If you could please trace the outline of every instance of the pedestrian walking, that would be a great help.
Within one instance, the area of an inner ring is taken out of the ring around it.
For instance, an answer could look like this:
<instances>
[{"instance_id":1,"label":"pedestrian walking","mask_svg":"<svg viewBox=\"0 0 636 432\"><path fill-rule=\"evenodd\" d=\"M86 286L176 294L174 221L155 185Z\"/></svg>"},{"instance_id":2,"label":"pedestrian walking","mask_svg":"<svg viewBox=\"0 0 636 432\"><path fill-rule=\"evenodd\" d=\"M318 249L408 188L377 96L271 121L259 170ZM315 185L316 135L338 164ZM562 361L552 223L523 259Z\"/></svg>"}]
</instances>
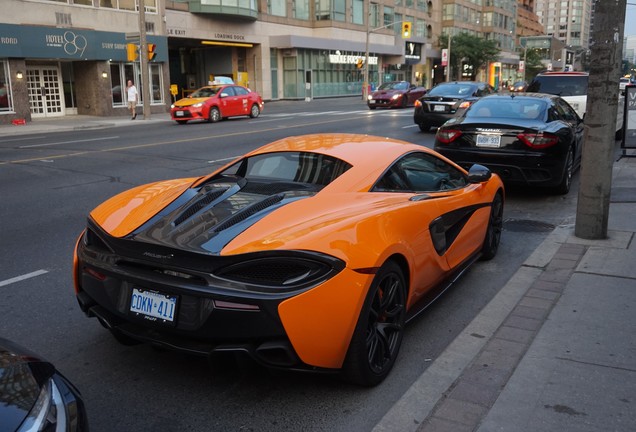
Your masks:
<instances>
[{"instance_id":1,"label":"pedestrian walking","mask_svg":"<svg viewBox=\"0 0 636 432\"><path fill-rule=\"evenodd\" d=\"M133 80L128 80L127 85L127 98L128 108L130 109L132 117L131 120L135 119L137 114L136 111L136 107L138 99L138 92L132 81Z\"/></svg>"}]
</instances>

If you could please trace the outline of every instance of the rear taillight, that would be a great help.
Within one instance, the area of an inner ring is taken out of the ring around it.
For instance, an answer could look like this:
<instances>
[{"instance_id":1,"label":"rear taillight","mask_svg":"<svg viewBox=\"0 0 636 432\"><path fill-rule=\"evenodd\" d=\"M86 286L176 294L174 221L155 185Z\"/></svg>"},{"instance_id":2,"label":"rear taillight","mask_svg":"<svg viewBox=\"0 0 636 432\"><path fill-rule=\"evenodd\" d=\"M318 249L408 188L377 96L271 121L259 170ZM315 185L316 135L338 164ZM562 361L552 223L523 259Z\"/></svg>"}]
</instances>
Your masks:
<instances>
[{"instance_id":1,"label":"rear taillight","mask_svg":"<svg viewBox=\"0 0 636 432\"><path fill-rule=\"evenodd\" d=\"M449 129L438 129L436 136L437 140L445 144L449 144L462 135L461 131L457 130Z\"/></svg>"},{"instance_id":2,"label":"rear taillight","mask_svg":"<svg viewBox=\"0 0 636 432\"><path fill-rule=\"evenodd\" d=\"M558 137L554 135L547 133L540 132L538 133L522 133L517 135L517 138L523 142L527 146L534 149L542 149L550 147L556 145L558 142Z\"/></svg>"}]
</instances>

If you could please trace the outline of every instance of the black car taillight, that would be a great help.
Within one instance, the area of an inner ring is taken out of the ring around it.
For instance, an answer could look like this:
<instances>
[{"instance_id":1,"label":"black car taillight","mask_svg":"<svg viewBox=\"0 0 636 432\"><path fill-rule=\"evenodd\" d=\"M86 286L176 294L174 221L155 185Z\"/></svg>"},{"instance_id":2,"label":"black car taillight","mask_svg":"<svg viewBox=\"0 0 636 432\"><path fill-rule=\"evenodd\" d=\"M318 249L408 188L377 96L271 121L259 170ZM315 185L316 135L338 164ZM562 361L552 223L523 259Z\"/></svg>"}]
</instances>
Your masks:
<instances>
[{"instance_id":1,"label":"black car taillight","mask_svg":"<svg viewBox=\"0 0 636 432\"><path fill-rule=\"evenodd\" d=\"M527 146L534 149L542 149L547 148L553 146L557 144L559 140L557 136L548 133L541 132L537 133L521 133L517 135L517 138L523 142Z\"/></svg>"},{"instance_id":2,"label":"black car taillight","mask_svg":"<svg viewBox=\"0 0 636 432\"><path fill-rule=\"evenodd\" d=\"M448 144L452 142L463 134L461 131L453 129L438 129L436 137L441 143Z\"/></svg>"}]
</instances>

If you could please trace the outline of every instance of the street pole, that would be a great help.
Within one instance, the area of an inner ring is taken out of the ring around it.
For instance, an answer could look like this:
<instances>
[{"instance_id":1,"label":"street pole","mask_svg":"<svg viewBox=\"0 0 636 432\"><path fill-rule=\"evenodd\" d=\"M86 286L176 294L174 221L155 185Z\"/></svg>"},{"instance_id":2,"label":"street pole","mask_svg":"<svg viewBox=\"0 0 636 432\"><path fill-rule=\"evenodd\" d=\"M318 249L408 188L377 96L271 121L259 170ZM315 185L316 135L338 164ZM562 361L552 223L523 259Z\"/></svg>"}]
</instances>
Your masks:
<instances>
[{"instance_id":1,"label":"street pole","mask_svg":"<svg viewBox=\"0 0 636 432\"><path fill-rule=\"evenodd\" d=\"M446 81L450 83L451 69L451 65L450 61L451 57L451 36L450 31L449 29L447 48L447 72Z\"/></svg>"},{"instance_id":2,"label":"street pole","mask_svg":"<svg viewBox=\"0 0 636 432\"><path fill-rule=\"evenodd\" d=\"M140 64L140 72L142 81L140 90L140 94L143 101L143 116L144 120L150 119L150 94L149 87L148 64L148 47L146 37L145 5L143 0L138 0L139 20L139 24L140 42L139 46Z\"/></svg>"},{"instance_id":3,"label":"street pole","mask_svg":"<svg viewBox=\"0 0 636 432\"><path fill-rule=\"evenodd\" d=\"M524 48L524 66L522 80L525 81L526 81L527 60L527 45ZM527 40L526 43L527 44Z\"/></svg>"},{"instance_id":4,"label":"street pole","mask_svg":"<svg viewBox=\"0 0 636 432\"><path fill-rule=\"evenodd\" d=\"M597 240L607 238L613 163L615 147L615 131L619 89L618 85L622 60L622 46L626 8L626 0L597 1L595 11L591 48L591 57L585 120L585 128L580 175L580 180L575 227L575 235L580 238Z\"/></svg>"},{"instance_id":5,"label":"street pole","mask_svg":"<svg viewBox=\"0 0 636 432\"><path fill-rule=\"evenodd\" d=\"M369 50L370 28L370 21L371 15L370 6L370 2L366 2L368 10L367 9L366 32L366 38L365 59L363 67L363 90L362 88L363 101L366 102L368 98L368 92L369 70Z\"/></svg>"}]
</instances>

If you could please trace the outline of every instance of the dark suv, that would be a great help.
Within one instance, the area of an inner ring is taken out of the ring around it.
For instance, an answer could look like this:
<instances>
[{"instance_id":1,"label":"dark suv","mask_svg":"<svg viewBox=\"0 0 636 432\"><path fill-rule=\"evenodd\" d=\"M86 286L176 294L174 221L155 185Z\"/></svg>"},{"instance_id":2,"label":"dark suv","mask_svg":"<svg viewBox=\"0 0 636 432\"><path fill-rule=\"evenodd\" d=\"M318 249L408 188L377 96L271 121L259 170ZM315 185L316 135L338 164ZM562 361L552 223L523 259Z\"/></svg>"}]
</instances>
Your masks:
<instances>
[{"instance_id":1,"label":"dark suv","mask_svg":"<svg viewBox=\"0 0 636 432\"><path fill-rule=\"evenodd\" d=\"M448 82L437 85L426 94L415 102L414 121L419 127L422 132L427 131L432 127L436 127L440 126L450 119L461 115L475 101L481 97L495 92L494 88L485 82L465 81L460 81L456 82Z\"/></svg>"}]
</instances>

